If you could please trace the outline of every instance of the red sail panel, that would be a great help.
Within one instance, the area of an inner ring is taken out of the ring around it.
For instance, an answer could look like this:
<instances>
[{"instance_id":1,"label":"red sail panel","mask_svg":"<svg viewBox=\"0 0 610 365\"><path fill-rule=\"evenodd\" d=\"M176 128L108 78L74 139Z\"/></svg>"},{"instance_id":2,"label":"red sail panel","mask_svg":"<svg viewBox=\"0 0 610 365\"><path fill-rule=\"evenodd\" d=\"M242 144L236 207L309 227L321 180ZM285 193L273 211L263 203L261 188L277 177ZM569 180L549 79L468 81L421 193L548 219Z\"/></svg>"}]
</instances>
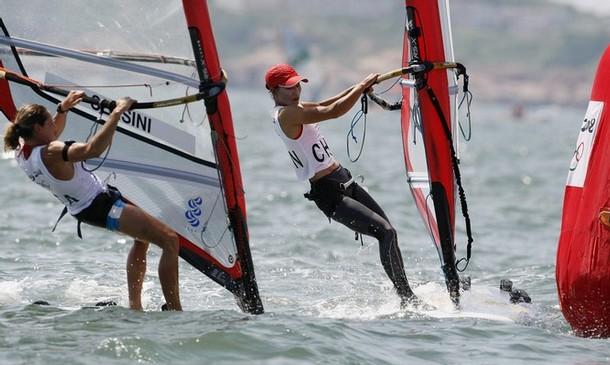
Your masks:
<instances>
[{"instance_id":1,"label":"red sail panel","mask_svg":"<svg viewBox=\"0 0 610 365\"><path fill-rule=\"evenodd\" d=\"M454 242L455 220L455 183L452 164L451 141L447 136L445 128L452 133L454 116L450 92L455 82L455 76L448 77L448 71L439 69L426 72L420 75L403 75L402 86L403 100L401 112L403 145L408 179L418 209L437 249L452 298L457 302L459 285L455 268L455 251ZM407 20L403 45L403 55L402 66L406 67L413 63L426 62L453 62L453 56L449 23L448 6L445 0L432 1L428 0L406 0Z\"/></svg>"},{"instance_id":2,"label":"red sail panel","mask_svg":"<svg viewBox=\"0 0 610 365\"><path fill-rule=\"evenodd\" d=\"M595 79L588 108L580 129L580 133L570 167L564 198L561 230L558 246L556 266L556 278L561 310L576 334L583 336L610 337L610 229L602 225L599 220L599 214L601 210L610 206L610 157L608 150L610 143L610 47L608 47L601 59Z\"/></svg>"},{"instance_id":3,"label":"red sail panel","mask_svg":"<svg viewBox=\"0 0 610 365\"><path fill-rule=\"evenodd\" d=\"M0 110L9 121L13 121L16 115L17 109L14 103L9 86L9 82L4 79L0 79ZM0 67L4 66L0 60Z\"/></svg>"}]
</instances>

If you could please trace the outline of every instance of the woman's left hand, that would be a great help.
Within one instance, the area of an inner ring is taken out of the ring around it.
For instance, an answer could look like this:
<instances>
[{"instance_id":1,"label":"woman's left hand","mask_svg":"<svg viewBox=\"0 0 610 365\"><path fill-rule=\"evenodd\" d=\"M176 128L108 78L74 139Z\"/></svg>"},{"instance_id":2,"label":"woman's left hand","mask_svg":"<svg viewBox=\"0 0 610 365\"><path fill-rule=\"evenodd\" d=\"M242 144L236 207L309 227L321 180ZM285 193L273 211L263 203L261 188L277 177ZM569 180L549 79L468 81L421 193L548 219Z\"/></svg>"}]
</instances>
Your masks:
<instances>
[{"instance_id":1,"label":"woman's left hand","mask_svg":"<svg viewBox=\"0 0 610 365\"><path fill-rule=\"evenodd\" d=\"M378 73L370 73L360 84L362 88L363 88L365 93L372 91L372 87L377 81L377 79L379 75Z\"/></svg>"}]
</instances>

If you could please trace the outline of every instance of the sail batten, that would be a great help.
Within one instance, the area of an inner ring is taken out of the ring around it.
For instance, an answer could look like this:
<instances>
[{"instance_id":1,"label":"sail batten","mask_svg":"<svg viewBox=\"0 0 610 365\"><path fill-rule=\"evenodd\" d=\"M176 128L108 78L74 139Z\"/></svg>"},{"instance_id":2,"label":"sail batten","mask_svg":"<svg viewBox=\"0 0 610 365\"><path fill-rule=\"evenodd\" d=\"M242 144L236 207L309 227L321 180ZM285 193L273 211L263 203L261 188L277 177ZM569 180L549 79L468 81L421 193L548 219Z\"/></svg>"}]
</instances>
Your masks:
<instances>
[{"instance_id":1,"label":"sail batten","mask_svg":"<svg viewBox=\"0 0 610 365\"><path fill-rule=\"evenodd\" d=\"M40 52L51 55L76 59L77 60L106 66L123 70L135 72L160 78L181 83L182 84L194 87L198 87L200 83L197 80L173 73L133 63L110 57L56 46L14 37L0 36L0 44L17 47L21 47L27 49Z\"/></svg>"}]
</instances>

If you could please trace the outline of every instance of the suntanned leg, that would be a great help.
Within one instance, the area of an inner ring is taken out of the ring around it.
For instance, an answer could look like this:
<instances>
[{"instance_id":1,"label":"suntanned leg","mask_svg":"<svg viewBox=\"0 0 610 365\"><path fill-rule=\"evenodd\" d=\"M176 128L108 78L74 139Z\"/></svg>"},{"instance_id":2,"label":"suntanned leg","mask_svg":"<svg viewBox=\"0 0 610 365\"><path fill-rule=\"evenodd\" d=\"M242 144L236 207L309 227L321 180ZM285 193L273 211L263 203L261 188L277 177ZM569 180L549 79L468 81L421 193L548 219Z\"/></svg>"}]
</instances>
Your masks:
<instances>
[{"instance_id":1,"label":"suntanned leg","mask_svg":"<svg viewBox=\"0 0 610 365\"><path fill-rule=\"evenodd\" d=\"M146 256L149 245L149 243L138 239L136 239L130 251L128 256L126 270L127 268L127 275L129 299L129 305L131 309L140 311L143 310L141 300L142 287L147 265Z\"/></svg>"},{"instance_id":2,"label":"suntanned leg","mask_svg":"<svg viewBox=\"0 0 610 365\"><path fill-rule=\"evenodd\" d=\"M182 310L179 296L178 263L179 246L177 234L169 227L160 221L146 213L141 209L128 203L124 208L119 221L119 231L139 240L153 243L163 249L158 268L162 290L169 310Z\"/></svg>"}]
</instances>

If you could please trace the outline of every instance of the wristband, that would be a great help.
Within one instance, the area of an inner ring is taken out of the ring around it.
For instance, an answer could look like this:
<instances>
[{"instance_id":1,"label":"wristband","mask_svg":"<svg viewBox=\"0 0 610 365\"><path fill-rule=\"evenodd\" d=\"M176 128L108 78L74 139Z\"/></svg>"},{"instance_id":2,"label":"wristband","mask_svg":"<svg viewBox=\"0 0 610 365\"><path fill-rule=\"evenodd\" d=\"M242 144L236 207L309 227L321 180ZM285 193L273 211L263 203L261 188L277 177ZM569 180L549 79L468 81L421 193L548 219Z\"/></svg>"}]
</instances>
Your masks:
<instances>
[{"instance_id":1,"label":"wristband","mask_svg":"<svg viewBox=\"0 0 610 365\"><path fill-rule=\"evenodd\" d=\"M58 114L63 114L68 112L69 110L64 111L61 107L61 103L59 103L56 110Z\"/></svg>"}]
</instances>

